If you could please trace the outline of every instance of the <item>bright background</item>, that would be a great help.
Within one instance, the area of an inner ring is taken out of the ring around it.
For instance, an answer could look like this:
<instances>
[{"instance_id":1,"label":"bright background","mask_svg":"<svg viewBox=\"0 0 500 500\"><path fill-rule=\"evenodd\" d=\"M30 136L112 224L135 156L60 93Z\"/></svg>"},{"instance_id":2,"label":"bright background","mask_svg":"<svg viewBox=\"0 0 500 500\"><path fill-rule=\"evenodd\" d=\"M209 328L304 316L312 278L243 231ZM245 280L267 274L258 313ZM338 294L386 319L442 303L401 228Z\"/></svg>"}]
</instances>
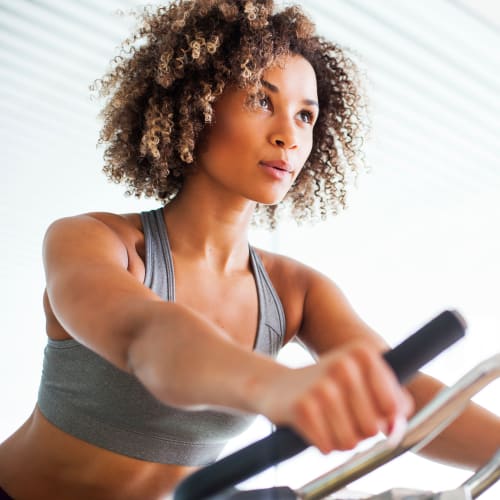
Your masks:
<instances>
[{"instance_id":1,"label":"bright background","mask_svg":"<svg viewBox=\"0 0 500 500\"><path fill-rule=\"evenodd\" d=\"M470 323L468 338L427 367L426 371L451 384L480 361L500 350L500 270L499 135L500 127L500 11L499 2L430 0L415 2L391 0L310 0L299 2L315 20L320 33L351 48L366 72L373 119L372 136L367 156L373 171L361 177L345 212L330 221L308 228L285 224L276 235L253 231L252 243L301 259L337 281L361 316L393 345L444 308L458 308ZM0 0L0 134L1 140L0 225L2 237L0 248L0 300L2 317L0 363L0 440L6 438L29 415L35 402L45 341L41 297L44 289L40 246L47 225L56 218L88 211L127 212L153 208L154 202L124 198L122 188L108 183L100 172L102 151L96 149L99 103L89 101L88 84L102 75L117 46L133 26L129 18L115 15L116 9L127 10L137 2L120 0L65 2L54 0ZM375 493L396 486L438 490L458 486L468 474L408 454L353 484L356 489ZM299 486L348 457L343 453L323 457L312 450L266 475L265 480ZM500 415L499 382L477 395L478 402ZM269 431L269 425L261 420L237 445ZM303 362L303 355L290 348L283 361L291 363ZM499 498L498 484L482 498Z\"/></svg>"}]
</instances>

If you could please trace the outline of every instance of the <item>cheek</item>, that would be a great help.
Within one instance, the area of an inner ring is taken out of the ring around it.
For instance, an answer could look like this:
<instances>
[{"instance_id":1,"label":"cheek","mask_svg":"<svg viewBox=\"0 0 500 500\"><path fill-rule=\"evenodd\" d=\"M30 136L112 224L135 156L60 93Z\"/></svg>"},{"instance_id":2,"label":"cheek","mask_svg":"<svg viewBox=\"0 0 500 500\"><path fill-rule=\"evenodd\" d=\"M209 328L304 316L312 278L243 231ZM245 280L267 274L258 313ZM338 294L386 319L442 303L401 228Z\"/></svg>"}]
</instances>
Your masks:
<instances>
[{"instance_id":1,"label":"cheek","mask_svg":"<svg viewBox=\"0 0 500 500\"><path fill-rule=\"evenodd\" d=\"M309 158L312 151L313 144L313 140L312 137L307 139L306 139L304 143L301 151L300 160L300 168L296 173L294 180L299 176L303 169L305 164Z\"/></svg>"},{"instance_id":2,"label":"cheek","mask_svg":"<svg viewBox=\"0 0 500 500\"><path fill-rule=\"evenodd\" d=\"M301 152L301 157L302 165L306 162L310 155L312 151L313 145L313 138L312 134L308 134L308 136L304 139L303 146Z\"/></svg>"},{"instance_id":3,"label":"cheek","mask_svg":"<svg viewBox=\"0 0 500 500\"><path fill-rule=\"evenodd\" d=\"M207 136L204 150L211 156L215 155L219 158L239 156L245 156L250 148L252 135L251 130L244 121L240 121L231 119L227 119L218 123Z\"/></svg>"},{"instance_id":4,"label":"cheek","mask_svg":"<svg viewBox=\"0 0 500 500\"><path fill-rule=\"evenodd\" d=\"M209 130L203 140L198 157L201 164L210 169L219 167L235 161L235 157L240 158L245 155L246 145L245 137L240 128L230 123L229 120L224 122L218 122L216 126Z\"/></svg>"}]
</instances>

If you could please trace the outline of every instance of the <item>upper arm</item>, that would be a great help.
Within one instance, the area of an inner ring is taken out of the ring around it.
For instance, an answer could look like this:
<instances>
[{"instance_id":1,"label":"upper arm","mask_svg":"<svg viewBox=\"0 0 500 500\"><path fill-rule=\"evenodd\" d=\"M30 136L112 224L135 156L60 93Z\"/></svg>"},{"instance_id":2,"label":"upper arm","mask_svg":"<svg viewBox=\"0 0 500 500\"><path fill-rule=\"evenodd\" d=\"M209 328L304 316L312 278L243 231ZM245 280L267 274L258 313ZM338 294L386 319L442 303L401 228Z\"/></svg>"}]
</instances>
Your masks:
<instances>
[{"instance_id":1,"label":"upper arm","mask_svg":"<svg viewBox=\"0 0 500 500\"><path fill-rule=\"evenodd\" d=\"M53 313L64 329L75 339L102 355L117 366L125 367L127 349L140 319L140 306L150 300L160 300L153 292L139 282L128 270L128 258L127 247L119 235L107 225L94 217L85 215L57 220L47 230L44 241L43 254L47 288L47 294Z\"/></svg>"},{"instance_id":2,"label":"upper arm","mask_svg":"<svg viewBox=\"0 0 500 500\"><path fill-rule=\"evenodd\" d=\"M349 341L360 340L371 344L381 351L386 350L387 346L380 336L365 323L353 309L345 296L334 282L324 275L304 265L303 272L305 276L305 289L302 321L298 336L306 345L317 353L321 354L331 349L339 347Z\"/></svg>"}]
</instances>

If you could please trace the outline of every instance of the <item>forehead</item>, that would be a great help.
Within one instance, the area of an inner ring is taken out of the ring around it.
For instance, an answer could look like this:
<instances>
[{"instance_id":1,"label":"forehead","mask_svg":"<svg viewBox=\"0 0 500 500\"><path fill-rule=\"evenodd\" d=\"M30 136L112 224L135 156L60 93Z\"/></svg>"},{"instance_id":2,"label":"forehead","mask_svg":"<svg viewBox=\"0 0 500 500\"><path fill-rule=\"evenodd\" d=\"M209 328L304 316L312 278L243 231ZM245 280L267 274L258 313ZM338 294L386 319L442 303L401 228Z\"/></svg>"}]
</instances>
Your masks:
<instances>
[{"instance_id":1,"label":"forehead","mask_svg":"<svg viewBox=\"0 0 500 500\"><path fill-rule=\"evenodd\" d=\"M263 72L263 80L277 87L280 93L287 93L302 98L317 99L317 84L315 72L309 61L302 56L298 55L287 55L277 60L275 64Z\"/></svg>"}]
</instances>

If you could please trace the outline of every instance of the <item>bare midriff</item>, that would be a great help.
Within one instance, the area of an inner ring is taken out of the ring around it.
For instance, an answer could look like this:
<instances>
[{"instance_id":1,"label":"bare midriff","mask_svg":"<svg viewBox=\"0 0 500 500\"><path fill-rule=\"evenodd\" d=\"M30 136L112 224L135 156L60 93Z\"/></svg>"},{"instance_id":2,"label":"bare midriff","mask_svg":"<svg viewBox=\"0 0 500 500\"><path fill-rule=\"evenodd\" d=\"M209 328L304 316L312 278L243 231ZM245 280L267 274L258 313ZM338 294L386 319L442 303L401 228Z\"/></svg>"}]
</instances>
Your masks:
<instances>
[{"instance_id":1,"label":"bare midriff","mask_svg":"<svg viewBox=\"0 0 500 500\"><path fill-rule=\"evenodd\" d=\"M0 446L0 484L15 500L32 499L43 500L48 499L101 500L158 500L166 497L181 479L194 471L194 467L154 463L127 457L90 444L74 437L58 429L47 420L36 407L33 413L20 429Z\"/></svg>"}]
</instances>

